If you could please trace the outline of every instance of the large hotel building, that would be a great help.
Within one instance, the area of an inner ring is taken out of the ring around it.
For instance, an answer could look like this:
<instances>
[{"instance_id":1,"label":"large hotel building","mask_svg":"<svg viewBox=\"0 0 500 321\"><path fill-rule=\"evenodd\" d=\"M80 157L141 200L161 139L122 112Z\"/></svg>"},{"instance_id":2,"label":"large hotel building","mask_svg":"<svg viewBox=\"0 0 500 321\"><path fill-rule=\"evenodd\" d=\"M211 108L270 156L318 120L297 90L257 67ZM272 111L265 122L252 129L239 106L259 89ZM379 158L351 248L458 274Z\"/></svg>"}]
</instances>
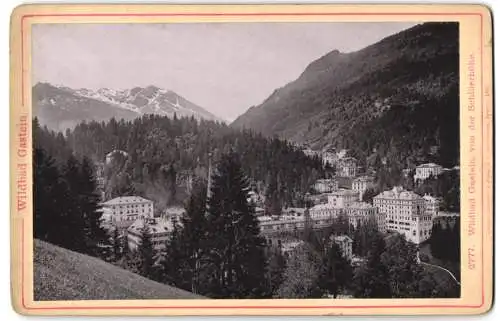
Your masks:
<instances>
[{"instance_id":1,"label":"large hotel building","mask_svg":"<svg viewBox=\"0 0 500 321\"><path fill-rule=\"evenodd\" d=\"M373 198L373 204L378 208L380 212L385 214L386 218L386 227L387 231L395 231L404 235L406 239L414 243L418 244L426 240L430 237L432 226L432 215L427 209L426 203L425 199L413 192L405 190L401 187L395 187L391 190L383 192Z\"/></svg>"},{"instance_id":2,"label":"large hotel building","mask_svg":"<svg viewBox=\"0 0 500 321\"><path fill-rule=\"evenodd\" d=\"M139 218L153 218L154 214L153 201L137 196L124 196L115 198L101 204L102 205L104 212L111 222L115 224L124 225L119 223L125 223L125 225L130 225Z\"/></svg>"}]
</instances>

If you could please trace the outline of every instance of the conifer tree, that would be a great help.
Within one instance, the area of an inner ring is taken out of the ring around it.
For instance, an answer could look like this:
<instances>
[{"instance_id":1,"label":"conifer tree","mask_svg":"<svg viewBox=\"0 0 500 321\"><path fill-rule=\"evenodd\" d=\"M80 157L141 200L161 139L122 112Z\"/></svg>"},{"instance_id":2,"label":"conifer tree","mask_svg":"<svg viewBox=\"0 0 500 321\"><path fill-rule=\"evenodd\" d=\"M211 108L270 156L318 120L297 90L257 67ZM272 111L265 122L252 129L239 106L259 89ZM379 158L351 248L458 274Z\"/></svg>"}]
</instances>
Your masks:
<instances>
[{"instance_id":1,"label":"conifer tree","mask_svg":"<svg viewBox=\"0 0 500 321\"><path fill-rule=\"evenodd\" d=\"M431 235L429 243L430 243L430 247L432 256L439 258L442 256L442 239L441 234L442 236L442 230L441 225L438 221L433 224L431 231Z\"/></svg>"},{"instance_id":2,"label":"conifer tree","mask_svg":"<svg viewBox=\"0 0 500 321\"><path fill-rule=\"evenodd\" d=\"M68 202L69 196L69 190L67 185L55 163L54 159L46 153L44 149L36 148L33 153L34 191L33 190L34 204L34 237L61 246L74 250L70 232L69 234L66 224L69 219L69 215L70 203Z\"/></svg>"},{"instance_id":3,"label":"conifer tree","mask_svg":"<svg viewBox=\"0 0 500 321\"><path fill-rule=\"evenodd\" d=\"M185 251L180 228L176 222L173 222L173 228L169 238L166 243L163 260L161 263L163 272L162 278L164 283L185 289L185 290L189 290L189 280L184 278L185 273L185 269L184 265L186 260Z\"/></svg>"},{"instance_id":4,"label":"conifer tree","mask_svg":"<svg viewBox=\"0 0 500 321\"><path fill-rule=\"evenodd\" d=\"M203 258L205 251L205 240L207 232L206 213L206 203L207 187L204 181L200 180L196 180L193 185L193 191L186 205L186 211L181 220L182 228L182 237L181 237L185 252L186 264L186 268L184 272L183 278L188 281L189 285L188 289L194 293L198 293L203 282L200 278L200 270L203 263Z\"/></svg>"},{"instance_id":5,"label":"conifer tree","mask_svg":"<svg viewBox=\"0 0 500 321\"><path fill-rule=\"evenodd\" d=\"M286 265L286 260L280 248L272 247L268 249L269 257L268 261L268 265L269 292L269 296L274 296L278 294L278 290L284 280L284 276Z\"/></svg>"},{"instance_id":6,"label":"conifer tree","mask_svg":"<svg viewBox=\"0 0 500 321\"><path fill-rule=\"evenodd\" d=\"M389 274L386 266L381 262L381 256L385 250L385 241L381 235L377 234L371 244L366 264L356 269L353 281L354 295L357 298L391 298L391 290L389 282Z\"/></svg>"},{"instance_id":7,"label":"conifer tree","mask_svg":"<svg viewBox=\"0 0 500 321\"><path fill-rule=\"evenodd\" d=\"M423 275L422 267L417 262L417 246L414 244L407 241L404 236L405 235L397 234L388 239L385 250L381 257L382 264L386 267L389 273L389 276L388 280L391 287L391 297L396 298L404 298L419 297L419 283Z\"/></svg>"},{"instance_id":8,"label":"conifer tree","mask_svg":"<svg viewBox=\"0 0 500 321\"><path fill-rule=\"evenodd\" d=\"M450 257L451 261L458 262L460 262L461 245L460 242L460 218L456 218L455 222L451 231L451 242Z\"/></svg>"},{"instance_id":9,"label":"conifer tree","mask_svg":"<svg viewBox=\"0 0 500 321\"><path fill-rule=\"evenodd\" d=\"M247 201L249 184L243 173L240 163L236 154L231 152L222 156L216 172L213 176L213 184L211 190L211 197L208 201L207 227L208 225L207 242L209 267L213 272L211 279L207 280L209 296L216 298L251 298L262 297L265 293L265 280L266 262L264 250L265 244L264 240L260 235L260 231L254 209Z\"/></svg>"},{"instance_id":10,"label":"conifer tree","mask_svg":"<svg viewBox=\"0 0 500 321\"><path fill-rule=\"evenodd\" d=\"M308 243L304 243L295 248L287 260L282 283L278 289L276 297L281 298L286 298L290 299L297 298L321 298L323 292L319 286L318 278L321 270L321 258L315 249Z\"/></svg>"},{"instance_id":11,"label":"conifer tree","mask_svg":"<svg viewBox=\"0 0 500 321\"><path fill-rule=\"evenodd\" d=\"M320 288L327 294L331 294L336 298L341 291L347 288L351 281L352 277L352 269L349 262L343 256L339 247L334 241L327 250L323 258L318 283Z\"/></svg>"},{"instance_id":12,"label":"conifer tree","mask_svg":"<svg viewBox=\"0 0 500 321\"><path fill-rule=\"evenodd\" d=\"M112 232L112 239L113 255L113 259L116 263L121 257L122 253L121 246L121 242L119 233L118 228L115 227Z\"/></svg>"},{"instance_id":13,"label":"conifer tree","mask_svg":"<svg viewBox=\"0 0 500 321\"><path fill-rule=\"evenodd\" d=\"M105 230L101 224L101 219L102 213L100 212L99 197L96 190L97 186L96 180L94 174L94 170L90 161L87 157L83 157L81 165L79 184L78 191L80 198L80 209L82 212L83 218L85 222L85 231L87 243L90 248L89 254L93 254L96 255L96 244L101 243L108 245L109 241Z\"/></svg>"},{"instance_id":14,"label":"conifer tree","mask_svg":"<svg viewBox=\"0 0 500 321\"><path fill-rule=\"evenodd\" d=\"M140 259L140 269L139 273L145 277L150 277L153 275L154 253L150 229L146 221L141 230L141 235L142 237L141 242L138 248L138 252Z\"/></svg>"},{"instance_id":15,"label":"conifer tree","mask_svg":"<svg viewBox=\"0 0 500 321\"><path fill-rule=\"evenodd\" d=\"M72 154L67 160L63 168L63 175L68 187L69 191L68 195L64 202L68 203L65 220L66 227L65 230L67 233L68 247L76 251L86 253L92 252L89 247L87 229L84 213L85 209L84 208L85 202L84 195L81 194L82 178L80 174L80 163ZM60 198L63 196L58 196L56 197Z\"/></svg>"}]
</instances>

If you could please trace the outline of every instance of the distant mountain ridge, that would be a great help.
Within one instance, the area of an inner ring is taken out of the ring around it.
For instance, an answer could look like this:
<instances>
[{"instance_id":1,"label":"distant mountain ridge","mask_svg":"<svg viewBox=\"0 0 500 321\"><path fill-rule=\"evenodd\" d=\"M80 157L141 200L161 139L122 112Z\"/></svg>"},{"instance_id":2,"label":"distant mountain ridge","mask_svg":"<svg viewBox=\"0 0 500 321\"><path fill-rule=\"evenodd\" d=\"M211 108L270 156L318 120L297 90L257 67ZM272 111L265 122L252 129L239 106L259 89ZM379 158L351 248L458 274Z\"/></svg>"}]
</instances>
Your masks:
<instances>
[{"instance_id":1,"label":"distant mountain ridge","mask_svg":"<svg viewBox=\"0 0 500 321\"><path fill-rule=\"evenodd\" d=\"M365 159L375 151L381 156L387 156L390 149L400 151L395 157L401 160L409 158L412 163L427 158L431 146L439 146L437 161L454 166L458 161L459 112L458 89L458 23L424 23L390 36L357 52L343 53L335 50L310 63L299 78L274 91L261 105L252 107L234 121L231 126L237 128L248 128L270 136L278 136L317 149L331 147L351 149L357 157Z\"/></svg>"},{"instance_id":2,"label":"distant mountain ridge","mask_svg":"<svg viewBox=\"0 0 500 321\"><path fill-rule=\"evenodd\" d=\"M131 120L145 114L153 114L171 117L189 117L193 116L197 119L203 119L221 121L221 119L183 97L172 91L159 88L155 86L139 87L123 90L117 90L106 88L95 90L82 88L76 89L44 83L38 83L33 88L33 104L35 113L41 124L55 130L63 130L74 127L78 123L92 120L105 121L113 117L120 119Z\"/></svg>"}]
</instances>

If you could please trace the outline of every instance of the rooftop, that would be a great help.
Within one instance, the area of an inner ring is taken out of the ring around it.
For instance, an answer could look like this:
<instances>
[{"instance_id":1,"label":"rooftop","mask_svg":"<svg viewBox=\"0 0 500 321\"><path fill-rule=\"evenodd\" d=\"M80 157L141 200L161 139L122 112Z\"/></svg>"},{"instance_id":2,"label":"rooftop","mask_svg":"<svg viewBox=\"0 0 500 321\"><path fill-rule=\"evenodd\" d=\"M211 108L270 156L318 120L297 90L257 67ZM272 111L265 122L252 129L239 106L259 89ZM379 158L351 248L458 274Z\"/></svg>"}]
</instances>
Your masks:
<instances>
[{"instance_id":1,"label":"rooftop","mask_svg":"<svg viewBox=\"0 0 500 321\"><path fill-rule=\"evenodd\" d=\"M185 213L185 209L182 207L169 207L164 210L166 216L181 216Z\"/></svg>"},{"instance_id":2,"label":"rooftop","mask_svg":"<svg viewBox=\"0 0 500 321\"><path fill-rule=\"evenodd\" d=\"M421 197L412 191L408 191L403 189L401 186L397 186L392 189L393 190L385 191L383 192L374 197L374 199L392 199L411 200L417 200L422 199Z\"/></svg>"},{"instance_id":3,"label":"rooftop","mask_svg":"<svg viewBox=\"0 0 500 321\"><path fill-rule=\"evenodd\" d=\"M151 219L139 219L134 222L128 229L128 231L137 234L141 233L146 220L148 222L146 223L149 227L151 235L154 236L155 234L164 233L170 232L173 228L173 224L170 220L159 218L155 218Z\"/></svg>"},{"instance_id":4,"label":"rooftop","mask_svg":"<svg viewBox=\"0 0 500 321\"><path fill-rule=\"evenodd\" d=\"M443 166L433 163L424 163L426 164L422 164L418 166L416 167L418 168L439 168L437 167L441 168Z\"/></svg>"},{"instance_id":5,"label":"rooftop","mask_svg":"<svg viewBox=\"0 0 500 321\"><path fill-rule=\"evenodd\" d=\"M123 155L124 156L128 156L128 153L124 151L120 150L116 150L116 149L112 151L107 154L106 153L106 157L110 157L117 153L119 153Z\"/></svg>"},{"instance_id":6,"label":"rooftop","mask_svg":"<svg viewBox=\"0 0 500 321\"><path fill-rule=\"evenodd\" d=\"M304 221L304 216L295 216L283 215L278 217L264 216L257 217L258 220L260 224L264 224L264 225L268 224L272 224L280 222L280 223L297 222Z\"/></svg>"},{"instance_id":7,"label":"rooftop","mask_svg":"<svg viewBox=\"0 0 500 321\"><path fill-rule=\"evenodd\" d=\"M426 194L422 197L426 200L429 201L435 201L438 199L428 194Z\"/></svg>"},{"instance_id":8,"label":"rooftop","mask_svg":"<svg viewBox=\"0 0 500 321\"><path fill-rule=\"evenodd\" d=\"M348 208L359 209L368 209L375 208L375 207L368 203L364 202L353 202L347 206Z\"/></svg>"},{"instance_id":9,"label":"rooftop","mask_svg":"<svg viewBox=\"0 0 500 321\"><path fill-rule=\"evenodd\" d=\"M316 210L332 209L336 209L329 204L318 204L310 208L311 211Z\"/></svg>"},{"instance_id":10,"label":"rooftop","mask_svg":"<svg viewBox=\"0 0 500 321\"><path fill-rule=\"evenodd\" d=\"M352 162L357 162L357 159L353 157L343 157L339 159L339 163Z\"/></svg>"},{"instance_id":11,"label":"rooftop","mask_svg":"<svg viewBox=\"0 0 500 321\"><path fill-rule=\"evenodd\" d=\"M373 178L375 177L369 176L364 175L366 176L361 176L354 179L353 181L356 182L362 182L360 181L367 182L371 182L375 179Z\"/></svg>"},{"instance_id":12,"label":"rooftop","mask_svg":"<svg viewBox=\"0 0 500 321\"><path fill-rule=\"evenodd\" d=\"M333 191L332 192L328 194L334 196L352 195L359 195L359 192L355 191L356 190L346 189L339 189L341 190Z\"/></svg>"},{"instance_id":13,"label":"rooftop","mask_svg":"<svg viewBox=\"0 0 500 321\"><path fill-rule=\"evenodd\" d=\"M336 182L336 179L335 178L332 178L328 179L318 179L317 178L316 183L323 183Z\"/></svg>"},{"instance_id":14,"label":"rooftop","mask_svg":"<svg viewBox=\"0 0 500 321\"><path fill-rule=\"evenodd\" d=\"M291 207L283 209L283 213L290 214L304 214L306 209L304 208L294 208Z\"/></svg>"},{"instance_id":15,"label":"rooftop","mask_svg":"<svg viewBox=\"0 0 500 321\"><path fill-rule=\"evenodd\" d=\"M118 197L102 203L104 205L121 205L125 204L142 203L149 203L153 201L151 201L139 196L121 196L123 197Z\"/></svg>"},{"instance_id":16,"label":"rooftop","mask_svg":"<svg viewBox=\"0 0 500 321\"><path fill-rule=\"evenodd\" d=\"M346 235L339 235L341 236L335 236L334 239L336 242L353 242L353 240L349 237Z\"/></svg>"}]
</instances>

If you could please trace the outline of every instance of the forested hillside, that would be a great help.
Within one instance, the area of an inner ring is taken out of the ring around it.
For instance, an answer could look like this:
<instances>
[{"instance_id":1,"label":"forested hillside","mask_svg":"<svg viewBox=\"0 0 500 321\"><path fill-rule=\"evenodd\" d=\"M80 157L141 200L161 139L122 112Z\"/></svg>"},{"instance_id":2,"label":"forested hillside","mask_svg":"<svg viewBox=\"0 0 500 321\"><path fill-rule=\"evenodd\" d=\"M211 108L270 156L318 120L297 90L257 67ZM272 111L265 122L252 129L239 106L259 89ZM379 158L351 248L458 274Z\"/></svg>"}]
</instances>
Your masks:
<instances>
[{"instance_id":1,"label":"forested hillside","mask_svg":"<svg viewBox=\"0 0 500 321\"><path fill-rule=\"evenodd\" d=\"M367 157L385 157L403 167L432 159L445 166L457 166L459 159L458 23L425 23L388 37L359 51L350 53L331 52L310 64L298 79L277 90L259 106L253 107L233 122L232 126L238 128L250 128L266 135L275 135L308 145L314 149L329 147L347 148L363 163Z\"/></svg>"},{"instance_id":2,"label":"forested hillside","mask_svg":"<svg viewBox=\"0 0 500 321\"><path fill-rule=\"evenodd\" d=\"M308 158L299 150L287 142L262 136L251 131L242 131L233 129L221 123L190 118L170 118L154 115L147 115L132 121L117 121L81 123L64 134L52 132L35 124L35 143L55 158L63 161L73 152L80 157L85 156L92 159L94 163L104 163L106 154L114 150L121 150L127 153L128 157L117 157L105 167L104 173L108 182L106 189L106 198L130 194L137 194L155 200L161 208L168 205L182 204L189 190L191 180L198 178L206 179L210 153L215 164L223 153L232 150L240 157L242 166L252 185L252 189L261 193L266 193L265 187L272 181L279 200L285 205L296 205L311 186L315 179L325 175L321 160Z\"/></svg>"}]
</instances>

